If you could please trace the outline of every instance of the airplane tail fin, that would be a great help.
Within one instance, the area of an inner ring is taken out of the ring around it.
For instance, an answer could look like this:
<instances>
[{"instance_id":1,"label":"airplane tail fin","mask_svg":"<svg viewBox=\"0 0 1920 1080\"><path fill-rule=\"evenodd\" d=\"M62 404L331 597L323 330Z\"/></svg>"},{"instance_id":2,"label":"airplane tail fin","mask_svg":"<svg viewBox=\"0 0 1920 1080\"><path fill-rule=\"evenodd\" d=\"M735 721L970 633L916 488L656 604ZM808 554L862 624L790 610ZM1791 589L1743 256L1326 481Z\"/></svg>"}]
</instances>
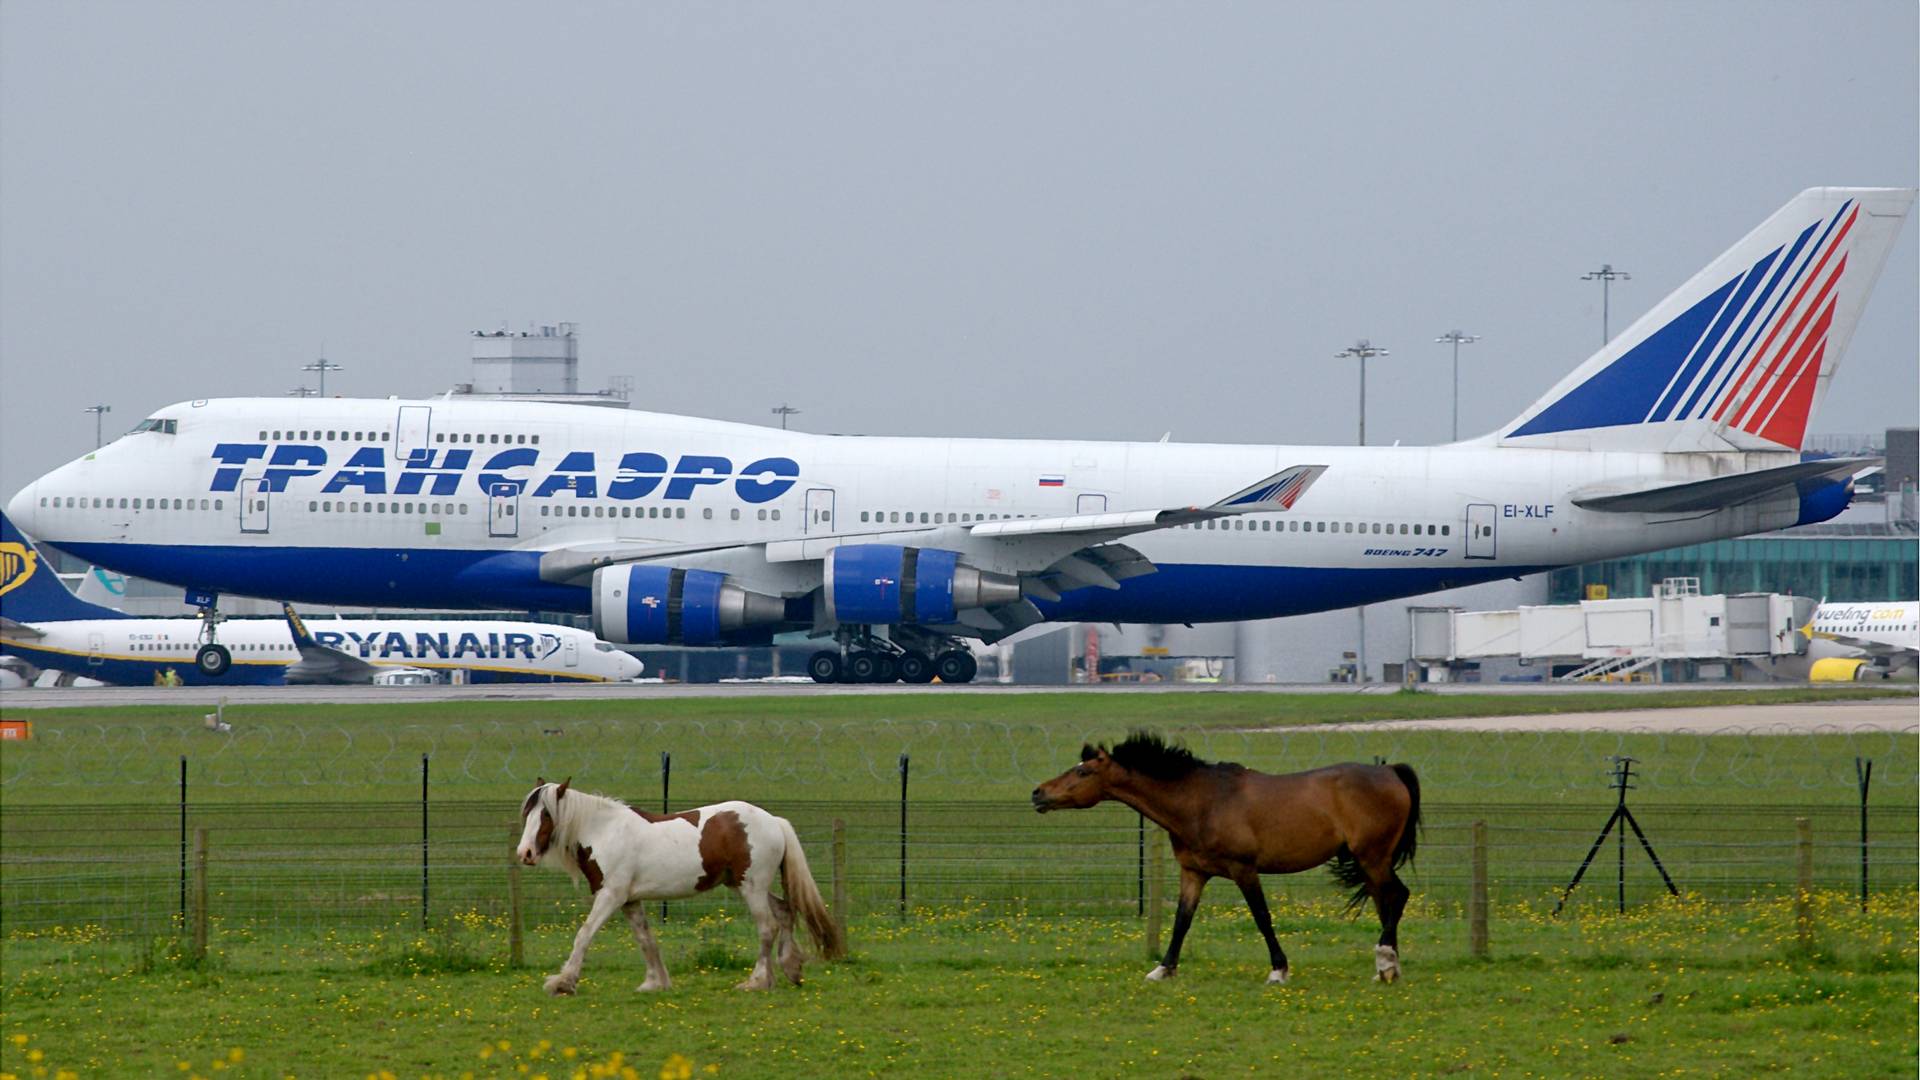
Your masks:
<instances>
[{"instance_id":1,"label":"airplane tail fin","mask_svg":"<svg viewBox=\"0 0 1920 1080\"><path fill-rule=\"evenodd\" d=\"M128 617L122 612L83 601L74 596L31 541L14 526L11 520L0 514L0 616L23 624L91 619L115 619Z\"/></svg>"},{"instance_id":2,"label":"airplane tail fin","mask_svg":"<svg viewBox=\"0 0 1920 1080\"><path fill-rule=\"evenodd\" d=\"M1915 189L1815 188L1803 192L1606 345L1501 431L1499 445L1575 449L1682 452L1798 450L1915 196Z\"/></svg>"}]
</instances>

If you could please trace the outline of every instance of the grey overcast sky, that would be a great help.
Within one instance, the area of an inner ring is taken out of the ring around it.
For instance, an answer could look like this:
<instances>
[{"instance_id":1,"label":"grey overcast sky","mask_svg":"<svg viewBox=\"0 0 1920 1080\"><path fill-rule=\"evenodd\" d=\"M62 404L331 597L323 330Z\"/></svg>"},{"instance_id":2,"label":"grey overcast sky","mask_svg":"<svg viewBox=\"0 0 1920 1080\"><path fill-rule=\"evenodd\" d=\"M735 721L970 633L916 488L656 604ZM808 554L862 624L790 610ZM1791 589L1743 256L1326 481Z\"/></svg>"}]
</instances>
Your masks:
<instances>
[{"instance_id":1,"label":"grey overcast sky","mask_svg":"<svg viewBox=\"0 0 1920 1080\"><path fill-rule=\"evenodd\" d=\"M91 402L111 403L110 431L177 399L285 393L320 350L346 367L329 388L364 396L434 394L467 375L468 331L572 320L580 324L583 384L634 375L639 406L763 424L782 401L803 410L795 426L820 431L1280 442L1351 442L1356 375L1332 354L1363 335L1392 350L1369 370L1370 441L1434 442L1448 436L1449 359L1434 335L1455 326L1486 336L1463 353L1462 433L1485 431L1523 408L1599 343L1601 294L1579 275L1607 261L1633 274L1612 293L1617 330L1807 185L1915 185L1920 171L1920 16L1913 0L1814 2L1352 4L886 3L203 3L6 0L0 27L0 498L92 446ZM1868 432L1920 416L1915 221L1909 221L1813 431Z\"/></svg>"}]
</instances>

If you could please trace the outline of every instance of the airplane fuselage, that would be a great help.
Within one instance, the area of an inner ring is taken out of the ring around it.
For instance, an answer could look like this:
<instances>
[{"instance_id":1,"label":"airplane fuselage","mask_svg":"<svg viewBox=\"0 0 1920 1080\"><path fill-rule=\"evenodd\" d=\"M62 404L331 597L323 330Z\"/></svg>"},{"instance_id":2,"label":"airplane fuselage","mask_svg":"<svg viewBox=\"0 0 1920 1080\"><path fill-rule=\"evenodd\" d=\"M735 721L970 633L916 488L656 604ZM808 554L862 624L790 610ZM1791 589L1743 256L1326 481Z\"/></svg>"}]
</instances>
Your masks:
<instances>
[{"instance_id":1,"label":"airplane fuselage","mask_svg":"<svg viewBox=\"0 0 1920 1080\"><path fill-rule=\"evenodd\" d=\"M1244 484L1301 462L1327 468L1292 508L1160 529L1125 539L1158 568L1112 588L1080 588L1036 602L1046 618L1130 622L1242 620L1318 611L1791 525L1809 513L1791 496L1705 512L1593 513L1573 505L1572 494L1618 476L1702 477L1791 462L1791 453L1677 454L1499 447L1490 439L1439 447L1339 447L826 436L652 413L518 402L229 399L171 405L137 431L42 478L12 501L8 512L27 532L97 565L190 588L311 603L587 611L589 589L541 577L541 556L557 549L617 543L675 549L773 544L838 534L941 546L978 522L1209 504ZM818 583L770 572L762 588L793 598Z\"/></svg>"}]
</instances>

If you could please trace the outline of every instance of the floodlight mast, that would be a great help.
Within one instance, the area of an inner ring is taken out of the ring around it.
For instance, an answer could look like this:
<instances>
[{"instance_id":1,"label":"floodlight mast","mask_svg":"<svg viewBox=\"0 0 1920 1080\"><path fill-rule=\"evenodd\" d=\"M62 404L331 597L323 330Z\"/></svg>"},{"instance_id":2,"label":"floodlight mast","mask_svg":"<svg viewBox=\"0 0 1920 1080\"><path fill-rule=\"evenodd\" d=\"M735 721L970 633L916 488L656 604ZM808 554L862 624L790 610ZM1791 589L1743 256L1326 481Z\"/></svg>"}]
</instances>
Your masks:
<instances>
[{"instance_id":1,"label":"floodlight mast","mask_svg":"<svg viewBox=\"0 0 1920 1080\"><path fill-rule=\"evenodd\" d=\"M1386 348L1376 346L1367 339L1361 338L1352 346L1335 354L1336 358L1351 358L1359 360L1359 408L1358 445L1365 446L1366 370L1366 360L1378 356L1390 355ZM1364 684L1368 681L1368 675L1365 646L1366 631L1365 604L1355 607L1358 623L1358 642L1356 652L1356 682Z\"/></svg>"},{"instance_id":2,"label":"floodlight mast","mask_svg":"<svg viewBox=\"0 0 1920 1080\"><path fill-rule=\"evenodd\" d=\"M1461 344L1470 344L1479 341L1481 336L1466 333L1458 329L1452 329L1435 338L1436 343L1452 343L1453 377L1452 404L1452 440L1457 442L1459 438L1458 406L1459 366L1459 348Z\"/></svg>"},{"instance_id":3,"label":"floodlight mast","mask_svg":"<svg viewBox=\"0 0 1920 1080\"><path fill-rule=\"evenodd\" d=\"M789 406L784 403L771 409L772 413L780 416L782 430L787 430L789 416L799 414L802 410Z\"/></svg>"},{"instance_id":4,"label":"floodlight mast","mask_svg":"<svg viewBox=\"0 0 1920 1080\"><path fill-rule=\"evenodd\" d=\"M1609 323L1610 285L1613 280L1631 280L1630 273L1613 268L1610 264L1603 263L1601 267L1582 276L1580 280L1587 281L1599 280L1602 284L1603 296L1603 346L1610 340Z\"/></svg>"},{"instance_id":5,"label":"floodlight mast","mask_svg":"<svg viewBox=\"0 0 1920 1080\"><path fill-rule=\"evenodd\" d=\"M87 407L82 411L96 415L96 450L103 446L103 420L104 414L111 411L111 406L103 403L98 403Z\"/></svg>"},{"instance_id":6,"label":"floodlight mast","mask_svg":"<svg viewBox=\"0 0 1920 1080\"><path fill-rule=\"evenodd\" d=\"M319 373L318 386L318 396L325 397L325 390L326 374L330 371L343 371L344 367L328 360L323 356L314 362L304 365L300 370Z\"/></svg>"}]
</instances>

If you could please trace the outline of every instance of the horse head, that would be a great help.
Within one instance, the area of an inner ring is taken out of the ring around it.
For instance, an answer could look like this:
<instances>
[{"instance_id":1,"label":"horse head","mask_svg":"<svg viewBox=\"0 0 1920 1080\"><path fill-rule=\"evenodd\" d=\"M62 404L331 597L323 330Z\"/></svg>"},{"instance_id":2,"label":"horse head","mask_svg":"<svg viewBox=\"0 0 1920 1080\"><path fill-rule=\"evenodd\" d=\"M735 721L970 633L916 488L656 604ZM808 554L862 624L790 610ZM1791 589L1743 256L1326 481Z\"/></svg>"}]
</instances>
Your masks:
<instances>
[{"instance_id":1,"label":"horse head","mask_svg":"<svg viewBox=\"0 0 1920 1080\"><path fill-rule=\"evenodd\" d=\"M549 850L556 827L561 803L570 785L570 778L557 784L549 783L538 777L535 788L524 799L521 811L522 833L515 854L519 861L529 866L538 864Z\"/></svg>"},{"instance_id":2,"label":"horse head","mask_svg":"<svg viewBox=\"0 0 1920 1080\"><path fill-rule=\"evenodd\" d=\"M1114 765L1106 750L1102 747L1083 745L1079 764L1035 788L1031 797L1035 811L1043 813L1056 809L1080 809L1090 807L1107 797L1109 778Z\"/></svg>"}]
</instances>

